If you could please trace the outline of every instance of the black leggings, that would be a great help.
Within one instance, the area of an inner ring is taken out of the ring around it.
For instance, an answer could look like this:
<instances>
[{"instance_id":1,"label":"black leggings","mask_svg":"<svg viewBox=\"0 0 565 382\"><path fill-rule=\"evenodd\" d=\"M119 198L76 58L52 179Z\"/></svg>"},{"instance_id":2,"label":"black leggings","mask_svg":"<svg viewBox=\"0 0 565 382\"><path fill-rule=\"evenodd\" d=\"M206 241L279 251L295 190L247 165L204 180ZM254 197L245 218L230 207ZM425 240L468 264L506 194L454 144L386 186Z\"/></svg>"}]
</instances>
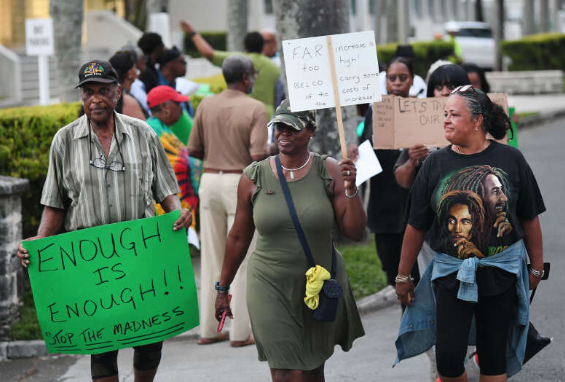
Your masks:
<instances>
[{"instance_id":1,"label":"black leggings","mask_svg":"<svg viewBox=\"0 0 565 382\"><path fill-rule=\"evenodd\" d=\"M448 290L439 283L435 283L436 289L437 338L436 345L436 359L438 373L443 376L453 378L461 376L464 372L464 360L466 355L469 333L473 316L475 316L477 340L477 350L481 374L489 376L501 375L506 373L506 348L510 323L515 314L516 300L516 292L514 286L502 293L494 296L479 296L479 303L473 303L460 300L453 292Z\"/></svg>"},{"instance_id":2,"label":"black leggings","mask_svg":"<svg viewBox=\"0 0 565 382\"><path fill-rule=\"evenodd\" d=\"M144 371L157 368L160 362L163 342L158 342L156 343L135 347L134 348L134 358L133 365L137 370ZM99 354L91 355L91 375L93 380L118 375L118 369L117 362L118 350Z\"/></svg>"}]
</instances>

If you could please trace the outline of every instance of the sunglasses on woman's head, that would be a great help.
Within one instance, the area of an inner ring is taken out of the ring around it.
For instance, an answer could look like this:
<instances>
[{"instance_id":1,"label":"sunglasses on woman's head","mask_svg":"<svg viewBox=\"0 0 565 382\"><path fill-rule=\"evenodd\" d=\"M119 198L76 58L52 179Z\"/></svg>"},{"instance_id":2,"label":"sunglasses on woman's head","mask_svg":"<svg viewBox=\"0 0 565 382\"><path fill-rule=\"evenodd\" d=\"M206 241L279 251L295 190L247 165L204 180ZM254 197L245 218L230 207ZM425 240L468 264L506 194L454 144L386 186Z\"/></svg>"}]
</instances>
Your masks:
<instances>
[{"instance_id":1,"label":"sunglasses on woman's head","mask_svg":"<svg viewBox=\"0 0 565 382\"><path fill-rule=\"evenodd\" d=\"M452 90L450 94L460 93L464 93L469 91L472 90L476 99L480 102L477 94L473 86L471 85L461 85L463 86L459 86Z\"/></svg>"}]
</instances>

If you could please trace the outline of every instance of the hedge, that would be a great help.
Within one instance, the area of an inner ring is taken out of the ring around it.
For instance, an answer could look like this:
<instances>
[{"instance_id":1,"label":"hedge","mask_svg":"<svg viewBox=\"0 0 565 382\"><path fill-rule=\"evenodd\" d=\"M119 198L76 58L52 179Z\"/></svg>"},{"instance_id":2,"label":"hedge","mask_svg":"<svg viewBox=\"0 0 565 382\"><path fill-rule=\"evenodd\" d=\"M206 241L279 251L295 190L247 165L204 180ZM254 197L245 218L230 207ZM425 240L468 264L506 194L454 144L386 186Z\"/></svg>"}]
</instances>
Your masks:
<instances>
[{"instance_id":1,"label":"hedge","mask_svg":"<svg viewBox=\"0 0 565 382\"><path fill-rule=\"evenodd\" d=\"M199 34L216 50L227 51L227 33L225 32L207 31L209 32L200 32ZM183 40L184 46L184 52L188 55L194 58L203 57L197 50L190 37L186 33Z\"/></svg>"},{"instance_id":2,"label":"hedge","mask_svg":"<svg viewBox=\"0 0 565 382\"><path fill-rule=\"evenodd\" d=\"M31 187L29 191L23 195L22 204L24 237L35 236L43 208L39 203L42 189L48 166L48 159L51 142L54 135L60 128L75 120L78 116L81 103L77 103L56 105L12 108L0 110L0 175L29 179Z\"/></svg>"},{"instance_id":3,"label":"hedge","mask_svg":"<svg viewBox=\"0 0 565 382\"><path fill-rule=\"evenodd\" d=\"M530 35L519 40L509 41L502 41L501 46L503 55L510 57L513 63L509 65L509 71L542 70L549 70L554 69L561 70L565 70L565 34L555 33L544 33L540 34Z\"/></svg>"}]
</instances>

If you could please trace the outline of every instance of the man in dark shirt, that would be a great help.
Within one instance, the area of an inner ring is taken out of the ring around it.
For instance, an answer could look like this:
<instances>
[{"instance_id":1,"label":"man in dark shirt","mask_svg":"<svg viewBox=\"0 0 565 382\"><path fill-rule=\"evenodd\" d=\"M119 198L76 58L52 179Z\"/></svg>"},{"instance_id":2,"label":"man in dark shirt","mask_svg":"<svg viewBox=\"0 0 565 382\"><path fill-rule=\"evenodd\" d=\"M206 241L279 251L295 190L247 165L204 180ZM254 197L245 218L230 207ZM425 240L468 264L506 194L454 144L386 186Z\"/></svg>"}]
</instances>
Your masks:
<instances>
[{"instance_id":1,"label":"man in dark shirt","mask_svg":"<svg viewBox=\"0 0 565 382\"><path fill-rule=\"evenodd\" d=\"M146 67L139 77L139 78L145 85L146 94L154 87L159 85L159 80L158 71L155 65L161 61L164 51L164 45L159 34L151 32L145 32L138 42L138 46L143 52L146 59Z\"/></svg>"}]
</instances>

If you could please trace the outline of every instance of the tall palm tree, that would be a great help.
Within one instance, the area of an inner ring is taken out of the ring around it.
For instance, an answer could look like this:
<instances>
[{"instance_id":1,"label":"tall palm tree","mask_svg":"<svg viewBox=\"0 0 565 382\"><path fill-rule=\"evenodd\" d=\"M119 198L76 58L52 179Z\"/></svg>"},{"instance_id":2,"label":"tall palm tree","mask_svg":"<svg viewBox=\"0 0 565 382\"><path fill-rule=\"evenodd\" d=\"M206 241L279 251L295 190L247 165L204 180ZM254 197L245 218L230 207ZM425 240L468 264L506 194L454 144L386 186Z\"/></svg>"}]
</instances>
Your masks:
<instances>
[{"instance_id":1,"label":"tall palm tree","mask_svg":"<svg viewBox=\"0 0 565 382\"><path fill-rule=\"evenodd\" d=\"M77 95L74 88L78 82L78 69L82 63L81 48L83 13L84 0L50 0L50 14L53 21L54 43L56 61L59 80L59 97L61 101L68 102L72 102L77 100Z\"/></svg>"},{"instance_id":2,"label":"tall palm tree","mask_svg":"<svg viewBox=\"0 0 565 382\"><path fill-rule=\"evenodd\" d=\"M244 38L247 33L248 23L248 0L227 0L227 16L228 18L227 23L228 27L227 46L228 51L235 51L244 52Z\"/></svg>"}]
</instances>

